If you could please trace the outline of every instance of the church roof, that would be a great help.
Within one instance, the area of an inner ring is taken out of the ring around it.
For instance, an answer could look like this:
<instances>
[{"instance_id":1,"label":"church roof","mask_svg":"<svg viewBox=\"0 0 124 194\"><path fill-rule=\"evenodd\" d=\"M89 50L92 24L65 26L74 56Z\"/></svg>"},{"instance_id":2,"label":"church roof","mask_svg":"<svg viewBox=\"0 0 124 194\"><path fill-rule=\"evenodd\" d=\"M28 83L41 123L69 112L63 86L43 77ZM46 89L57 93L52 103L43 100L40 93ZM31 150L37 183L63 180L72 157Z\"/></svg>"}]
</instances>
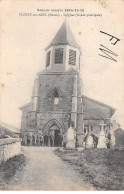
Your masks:
<instances>
[{"instance_id":1,"label":"church roof","mask_svg":"<svg viewBox=\"0 0 124 194\"><path fill-rule=\"evenodd\" d=\"M61 45L68 45L78 48L80 48L75 39L73 35L67 22L65 20L64 22L53 39L51 43L50 43L46 49L46 50L52 46Z\"/></svg>"},{"instance_id":2,"label":"church roof","mask_svg":"<svg viewBox=\"0 0 124 194\"><path fill-rule=\"evenodd\" d=\"M6 123L2 122L0 124L0 132L1 130L5 133L4 134L11 136L9 137L15 137L15 134L19 134L20 129L14 126L12 126Z\"/></svg>"},{"instance_id":3,"label":"church roof","mask_svg":"<svg viewBox=\"0 0 124 194\"><path fill-rule=\"evenodd\" d=\"M100 102L88 97L83 95L83 105L84 115L84 119L92 119L90 120L99 119L97 120L102 119L111 118L115 111L115 109L114 108L110 106Z\"/></svg>"}]
</instances>

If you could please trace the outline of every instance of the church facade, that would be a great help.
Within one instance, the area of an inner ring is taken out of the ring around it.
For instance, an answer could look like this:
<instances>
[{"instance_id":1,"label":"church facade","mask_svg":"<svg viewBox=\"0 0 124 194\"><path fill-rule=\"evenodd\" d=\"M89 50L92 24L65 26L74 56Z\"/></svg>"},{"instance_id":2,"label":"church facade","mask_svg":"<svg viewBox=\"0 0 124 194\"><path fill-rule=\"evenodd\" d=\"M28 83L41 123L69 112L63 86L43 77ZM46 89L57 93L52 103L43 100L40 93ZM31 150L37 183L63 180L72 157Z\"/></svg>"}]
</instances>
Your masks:
<instances>
[{"instance_id":1,"label":"church facade","mask_svg":"<svg viewBox=\"0 0 124 194\"><path fill-rule=\"evenodd\" d=\"M86 134L91 133L99 137L100 129L100 125L106 123L105 132L107 133L109 129L110 120L115 110L109 106L87 97L83 93L83 89L82 82L80 74L80 61L81 51L67 23L68 22L64 22L57 33L52 41L45 50L46 50L46 67L43 71L38 73L34 83L32 95L31 102L21 107L22 112L21 127L21 136L23 141L25 141L25 137L26 135L30 136L30 145L32 145L32 137L36 143L38 137L43 136L47 133L48 137L53 134L55 140L59 134L63 134L63 140L66 144L66 137L67 131L71 123L73 124L75 132L75 138L79 147L83 145L84 138ZM56 143L54 142L54 146L60 146Z\"/></svg>"}]
</instances>

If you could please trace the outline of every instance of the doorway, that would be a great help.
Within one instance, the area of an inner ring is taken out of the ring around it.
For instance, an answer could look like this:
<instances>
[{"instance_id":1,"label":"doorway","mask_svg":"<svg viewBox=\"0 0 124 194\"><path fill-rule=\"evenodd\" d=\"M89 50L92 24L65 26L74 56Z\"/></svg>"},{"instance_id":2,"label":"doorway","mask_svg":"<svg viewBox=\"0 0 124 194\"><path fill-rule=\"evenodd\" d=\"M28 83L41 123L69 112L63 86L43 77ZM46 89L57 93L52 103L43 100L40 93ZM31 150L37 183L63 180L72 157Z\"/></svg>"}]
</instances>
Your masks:
<instances>
[{"instance_id":1,"label":"doorway","mask_svg":"<svg viewBox=\"0 0 124 194\"><path fill-rule=\"evenodd\" d=\"M57 125L54 124L54 125L50 127L49 132L49 138L51 134L52 135L54 140L53 142L53 146L58 147L60 143L59 140L60 142L59 133L60 135L60 131ZM49 146L50 144L50 138L49 140Z\"/></svg>"},{"instance_id":2,"label":"doorway","mask_svg":"<svg viewBox=\"0 0 124 194\"><path fill-rule=\"evenodd\" d=\"M60 135L59 137L60 133L60 130L55 130L54 133L54 146L57 147L60 145Z\"/></svg>"}]
</instances>

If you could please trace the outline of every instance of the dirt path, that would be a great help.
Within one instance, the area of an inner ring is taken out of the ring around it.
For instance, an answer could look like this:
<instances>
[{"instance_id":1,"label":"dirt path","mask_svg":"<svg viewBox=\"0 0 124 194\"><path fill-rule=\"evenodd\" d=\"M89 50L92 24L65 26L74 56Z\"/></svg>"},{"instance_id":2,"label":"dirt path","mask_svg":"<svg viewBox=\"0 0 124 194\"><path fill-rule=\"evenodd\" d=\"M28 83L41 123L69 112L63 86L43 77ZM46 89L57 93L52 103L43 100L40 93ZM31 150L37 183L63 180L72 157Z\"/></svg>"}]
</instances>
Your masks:
<instances>
[{"instance_id":1,"label":"dirt path","mask_svg":"<svg viewBox=\"0 0 124 194\"><path fill-rule=\"evenodd\" d=\"M54 154L54 149L56 148L33 147L23 147L24 152L27 159L27 165L25 166L24 167L22 171L18 171L17 173L10 182L8 186L7 190L96 190L90 185L86 185L82 180L79 174L76 170L73 169L71 165L67 164Z\"/></svg>"}]
</instances>

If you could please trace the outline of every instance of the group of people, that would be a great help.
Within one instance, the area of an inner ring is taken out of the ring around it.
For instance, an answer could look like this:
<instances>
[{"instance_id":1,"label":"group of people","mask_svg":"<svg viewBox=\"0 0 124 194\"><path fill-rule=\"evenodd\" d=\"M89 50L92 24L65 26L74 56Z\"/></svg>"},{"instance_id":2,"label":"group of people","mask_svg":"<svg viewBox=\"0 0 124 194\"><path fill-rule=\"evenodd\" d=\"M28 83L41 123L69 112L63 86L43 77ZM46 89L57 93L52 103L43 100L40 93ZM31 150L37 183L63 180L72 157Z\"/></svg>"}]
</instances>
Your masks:
<instances>
[{"instance_id":1,"label":"group of people","mask_svg":"<svg viewBox=\"0 0 124 194\"><path fill-rule=\"evenodd\" d=\"M52 134L52 133L48 136L47 132L44 136L42 134L37 136L37 137L34 135L32 135L32 136L28 134L26 135L25 136L23 140L25 145L42 146L52 146L50 147L54 146L58 146L61 147L63 144L63 136L62 134L58 134L58 135L57 137Z\"/></svg>"},{"instance_id":2,"label":"group of people","mask_svg":"<svg viewBox=\"0 0 124 194\"><path fill-rule=\"evenodd\" d=\"M48 142L49 142L51 147L56 146L57 146L61 147L63 143L63 135L61 134L56 135L58 136L53 136L52 132L49 137L46 133L44 136L44 146L48 146Z\"/></svg>"}]
</instances>

